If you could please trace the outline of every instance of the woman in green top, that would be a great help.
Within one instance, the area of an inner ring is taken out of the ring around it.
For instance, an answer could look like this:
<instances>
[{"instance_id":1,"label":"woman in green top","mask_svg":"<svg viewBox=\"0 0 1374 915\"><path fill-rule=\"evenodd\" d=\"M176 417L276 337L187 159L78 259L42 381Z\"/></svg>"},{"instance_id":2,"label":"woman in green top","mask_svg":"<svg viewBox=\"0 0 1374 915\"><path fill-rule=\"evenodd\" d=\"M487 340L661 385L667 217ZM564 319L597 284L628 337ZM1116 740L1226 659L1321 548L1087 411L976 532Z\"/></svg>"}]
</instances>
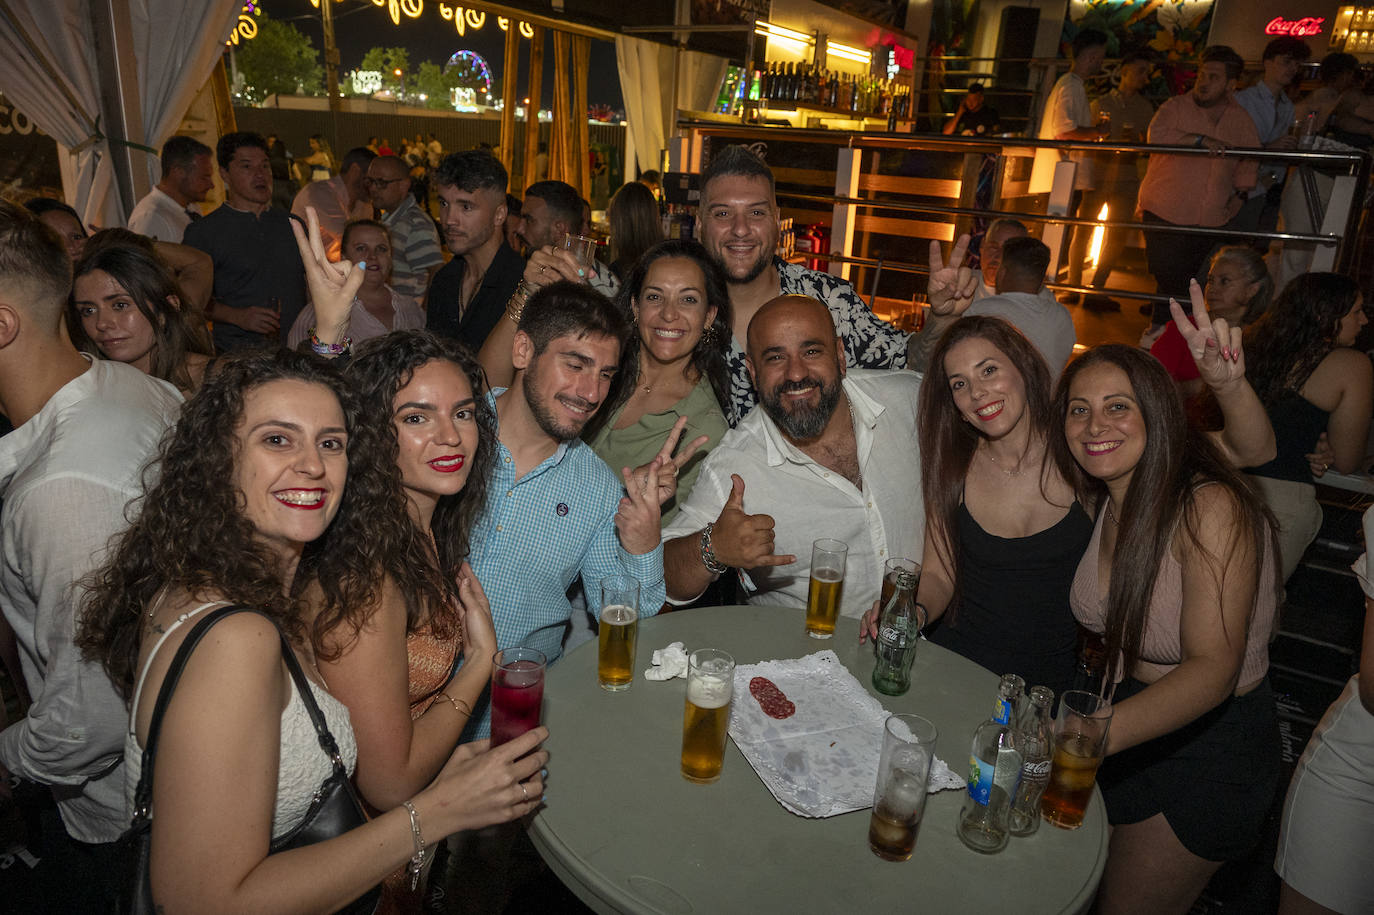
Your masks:
<instances>
[{"instance_id":1,"label":"woman in green top","mask_svg":"<svg viewBox=\"0 0 1374 915\"><path fill-rule=\"evenodd\" d=\"M676 495L662 505L663 522L667 523L690 492L702 459L728 429L722 406L728 403L729 379L726 356L732 320L725 279L698 242L691 240L668 240L653 247L635 263L616 302L632 315L636 329L623 365L637 365L637 372L626 372L605 406L583 432L583 438L611 468L640 467L653 459L680 418L687 420L680 442L706 436L704 449L688 459L679 471Z\"/></svg>"}]
</instances>

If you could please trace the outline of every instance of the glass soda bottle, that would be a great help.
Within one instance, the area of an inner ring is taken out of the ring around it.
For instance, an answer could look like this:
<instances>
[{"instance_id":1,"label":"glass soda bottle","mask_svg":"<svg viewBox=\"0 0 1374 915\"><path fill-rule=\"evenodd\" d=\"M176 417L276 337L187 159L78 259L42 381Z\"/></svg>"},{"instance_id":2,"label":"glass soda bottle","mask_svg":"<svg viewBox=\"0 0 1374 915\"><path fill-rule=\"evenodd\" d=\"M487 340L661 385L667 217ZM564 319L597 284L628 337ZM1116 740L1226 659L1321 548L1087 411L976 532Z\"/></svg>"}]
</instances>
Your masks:
<instances>
[{"instance_id":1,"label":"glass soda bottle","mask_svg":"<svg viewBox=\"0 0 1374 915\"><path fill-rule=\"evenodd\" d=\"M1046 686L1035 686L1030 689L1030 702L1021 719L1019 727L1019 747L1022 757L1021 775L1010 813L1010 831L1013 836L1028 836L1034 834L1040 822L1040 801L1049 779L1053 754L1053 740L1050 713L1054 697L1053 691Z\"/></svg>"},{"instance_id":2,"label":"glass soda bottle","mask_svg":"<svg viewBox=\"0 0 1374 915\"><path fill-rule=\"evenodd\" d=\"M977 728L973 738L969 767L968 794L960 814L957 833L966 846L978 852L992 854L1003 850L1009 839L1009 813L1021 772L1022 760L1018 745L1014 716L1023 686L1021 678L1014 675L1003 675L992 716Z\"/></svg>"},{"instance_id":3,"label":"glass soda bottle","mask_svg":"<svg viewBox=\"0 0 1374 915\"><path fill-rule=\"evenodd\" d=\"M923 609L915 602L916 591L920 575L905 569L897 569L893 574L894 590L886 605L882 609L875 643L877 662L872 675L872 682L875 689L884 694L895 696L906 694L910 686L910 673L919 636L925 622Z\"/></svg>"}]
</instances>

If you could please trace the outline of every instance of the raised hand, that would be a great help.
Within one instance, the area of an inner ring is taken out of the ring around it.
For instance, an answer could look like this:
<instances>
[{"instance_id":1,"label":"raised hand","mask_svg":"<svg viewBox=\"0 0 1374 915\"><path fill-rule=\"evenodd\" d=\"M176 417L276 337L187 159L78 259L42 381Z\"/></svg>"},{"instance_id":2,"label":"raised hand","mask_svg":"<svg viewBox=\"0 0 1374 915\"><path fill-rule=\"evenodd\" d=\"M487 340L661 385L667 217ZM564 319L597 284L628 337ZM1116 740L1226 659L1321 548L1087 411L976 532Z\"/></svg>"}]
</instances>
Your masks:
<instances>
[{"instance_id":1,"label":"raised hand","mask_svg":"<svg viewBox=\"0 0 1374 915\"><path fill-rule=\"evenodd\" d=\"M677 421L665 440L664 444L652 461L633 469L632 474L636 487L643 489L647 488L647 477L650 466L657 460L659 467L657 494L660 507L668 502L676 493L678 476L682 468L709 439L706 435L699 436L691 442L675 457L673 453L689 419L685 416L681 416Z\"/></svg>"},{"instance_id":2,"label":"raised hand","mask_svg":"<svg viewBox=\"0 0 1374 915\"><path fill-rule=\"evenodd\" d=\"M1202 379L1211 389L1216 390L1244 379L1245 373L1241 327L1233 327L1223 318L1211 318L1207 310L1202 290L1196 279L1191 279L1189 290L1193 312L1190 318L1175 299L1170 299L1170 310L1175 324L1184 338Z\"/></svg>"},{"instance_id":3,"label":"raised hand","mask_svg":"<svg viewBox=\"0 0 1374 915\"><path fill-rule=\"evenodd\" d=\"M297 220L290 220L304 267L309 291L316 318L317 337L324 343L338 343L347 333L351 306L365 275L365 263L354 265L346 261L332 262L327 257L321 236L317 214L314 207L306 207L308 231L302 229Z\"/></svg>"},{"instance_id":4,"label":"raised hand","mask_svg":"<svg viewBox=\"0 0 1374 915\"><path fill-rule=\"evenodd\" d=\"M738 475L732 474L732 490L712 530L712 550L720 564L742 569L787 565L796 562L796 556L788 554L779 555L774 553L775 537L775 519L767 514L750 515L744 511L745 482Z\"/></svg>"},{"instance_id":5,"label":"raised hand","mask_svg":"<svg viewBox=\"0 0 1374 915\"><path fill-rule=\"evenodd\" d=\"M642 485L636 482L629 468L622 469L627 495L621 499L614 521L622 548L634 555L641 555L651 551L661 543L661 512L657 497L660 473L660 459L656 457L649 465Z\"/></svg>"},{"instance_id":6,"label":"raised hand","mask_svg":"<svg viewBox=\"0 0 1374 915\"><path fill-rule=\"evenodd\" d=\"M587 282L586 271L568 251L547 246L531 252L522 280L537 289L561 280L583 283Z\"/></svg>"},{"instance_id":7,"label":"raised hand","mask_svg":"<svg viewBox=\"0 0 1374 915\"><path fill-rule=\"evenodd\" d=\"M981 278L969 267L963 265L971 236L965 234L958 237L951 254L948 264L944 261L941 243L932 239L929 250L929 273L927 287L927 294L932 315L939 317L958 317L970 306Z\"/></svg>"}]
</instances>

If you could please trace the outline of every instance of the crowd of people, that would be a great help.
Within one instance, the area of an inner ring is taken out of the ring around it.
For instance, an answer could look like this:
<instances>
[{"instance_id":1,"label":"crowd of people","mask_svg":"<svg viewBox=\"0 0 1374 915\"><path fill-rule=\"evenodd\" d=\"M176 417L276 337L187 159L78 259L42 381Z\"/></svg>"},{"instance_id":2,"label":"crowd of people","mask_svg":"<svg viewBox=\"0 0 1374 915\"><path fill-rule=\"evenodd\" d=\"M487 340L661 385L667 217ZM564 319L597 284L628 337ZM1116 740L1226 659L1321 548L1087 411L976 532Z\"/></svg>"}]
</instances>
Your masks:
<instances>
[{"instance_id":1,"label":"crowd of people","mask_svg":"<svg viewBox=\"0 0 1374 915\"><path fill-rule=\"evenodd\" d=\"M21 667L28 714L0 732L0 767L55 792L43 833L55 906L82 912L115 894L114 842L129 826L144 765L150 765L151 895L172 909L338 910L380 885L389 911L414 911L433 848L455 832L486 836L513 856L511 824L539 807L549 772L543 727L492 748L486 687L497 647L536 647L552 662L594 630L595 585L613 573L636 579L642 616L702 602L805 606L811 540L820 532L850 544L843 612L872 637L885 560L920 557L918 601L930 639L991 670L1063 691L1077 682L1091 641L1115 712L1100 782L1113 829L1098 910L1186 912L1217 868L1254 848L1279 784L1278 727L1266 673L1283 583L1314 535L1313 473L1361 466L1374 398L1374 368L1352 345L1365 320L1359 288L1339 274L1299 274L1278 293L1253 249L1227 246L1186 273L1154 350L1104 343L1074 357L1074 324L1046 286L1050 249L1011 218L984 231L979 269L968 265L969 237L930 246L929 319L912 335L879 318L845 280L782 260L774 174L756 154L736 145L715 151L701 176L697 240L664 239L651 181L630 182L610 202L610 257L586 263L557 243L587 230L587 203L566 183L542 178L515 197L502 163L482 149L437 156L420 138L397 153L384 139L333 158L321 139L307 162L322 176L276 207L271 143L252 133L228 133L214 149L177 137L163 149L163 178L126 228L87 233L67 207L0 204L0 409L15 428L0 440L0 599ZM1311 812L1338 804L1320 774L1357 745L1368 796L1370 690L1355 680L1293 780L1279 865L1288 911L1374 905L1368 874L1324 841ZM291 846L334 762L347 768L369 818L312 846ZM1102 44L1089 34L1058 94L1077 118L1082 77L1101 64ZM1197 86L1230 99L1224 54L1206 52ZM438 197L437 223L411 193L422 163ZM1357 854L1374 818L1349 817L1342 848ZM226 203L200 215L214 157ZM980 124L981 99L969 99L960 117ZM1133 111L1129 83L1110 105Z\"/></svg>"}]
</instances>

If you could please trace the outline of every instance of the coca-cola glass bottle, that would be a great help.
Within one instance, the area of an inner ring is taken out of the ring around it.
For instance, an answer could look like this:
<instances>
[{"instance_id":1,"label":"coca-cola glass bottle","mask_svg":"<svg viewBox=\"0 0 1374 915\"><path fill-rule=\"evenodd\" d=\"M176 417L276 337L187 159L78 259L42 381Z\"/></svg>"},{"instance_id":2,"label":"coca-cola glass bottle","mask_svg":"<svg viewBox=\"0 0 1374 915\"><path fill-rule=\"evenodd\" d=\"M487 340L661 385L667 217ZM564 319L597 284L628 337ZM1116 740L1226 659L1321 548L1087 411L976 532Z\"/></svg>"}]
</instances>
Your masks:
<instances>
[{"instance_id":1,"label":"coca-cola glass bottle","mask_svg":"<svg viewBox=\"0 0 1374 915\"><path fill-rule=\"evenodd\" d=\"M1010 830L1013 836L1028 836L1034 834L1040 822L1040 801L1049 779L1053 754L1053 740L1050 713L1054 697L1053 691L1046 686L1033 686L1029 694L1030 701L1019 725L1019 746L1022 756L1021 776L1010 813Z\"/></svg>"}]
</instances>

